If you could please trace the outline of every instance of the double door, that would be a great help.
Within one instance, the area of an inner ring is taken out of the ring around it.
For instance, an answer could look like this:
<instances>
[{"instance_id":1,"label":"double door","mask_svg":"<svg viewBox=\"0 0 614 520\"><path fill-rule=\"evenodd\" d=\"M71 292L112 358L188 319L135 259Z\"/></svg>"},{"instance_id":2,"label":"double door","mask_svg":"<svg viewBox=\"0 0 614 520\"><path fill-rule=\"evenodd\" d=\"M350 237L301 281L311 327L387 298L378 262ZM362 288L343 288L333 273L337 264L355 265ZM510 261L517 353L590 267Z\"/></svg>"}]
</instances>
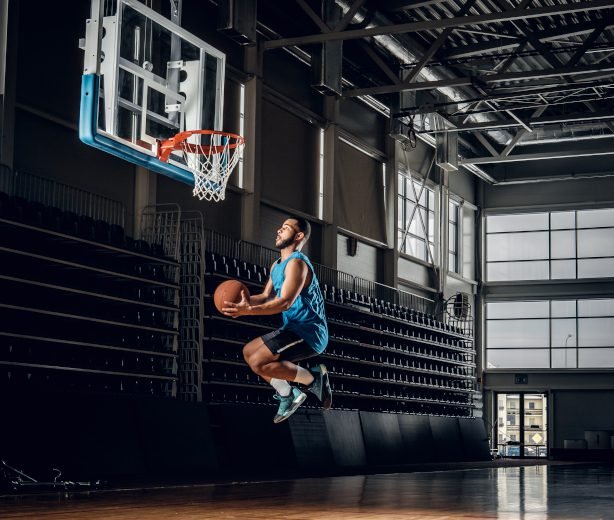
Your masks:
<instances>
[{"instance_id":1,"label":"double door","mask_svg":"<svg viewBox=\"0 0 614 520\"><path fill-rule=\"evenodd\" d=\"M548 402L546 394L534 393L498 393L496 397L496 437L498 455L506 457L547 457L548 435Z\"/></svg>"}]
</instances>

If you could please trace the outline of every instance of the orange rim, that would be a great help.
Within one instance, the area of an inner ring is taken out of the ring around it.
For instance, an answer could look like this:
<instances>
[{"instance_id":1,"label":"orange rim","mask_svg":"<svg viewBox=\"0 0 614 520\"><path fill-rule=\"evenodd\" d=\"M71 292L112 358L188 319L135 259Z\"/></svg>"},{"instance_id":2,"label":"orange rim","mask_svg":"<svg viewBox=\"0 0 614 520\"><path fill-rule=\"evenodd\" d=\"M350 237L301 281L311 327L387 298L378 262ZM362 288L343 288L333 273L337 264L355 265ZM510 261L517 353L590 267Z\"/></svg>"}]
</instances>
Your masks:
<instances>
[{"instance_id":1,"label":"orange rim","mask_svg":"<svg viewBox=\"0 0 614 520\"><path fill-rule=\"evenodd\" d=\"M167 140L163 141L159 141L157 155L159 160L163 162L167 162L172 152L178 150L182 150L192 154L210 154L212 155L221 153L226 149L233 149L244 144L244 137L230 132L211 130L191 130L179 133ZM189 143L183 143L190 137L197 134L206 135L220 135L235 141L224 145L208 146L196 145Z\"/></svg>"}]
</instances>

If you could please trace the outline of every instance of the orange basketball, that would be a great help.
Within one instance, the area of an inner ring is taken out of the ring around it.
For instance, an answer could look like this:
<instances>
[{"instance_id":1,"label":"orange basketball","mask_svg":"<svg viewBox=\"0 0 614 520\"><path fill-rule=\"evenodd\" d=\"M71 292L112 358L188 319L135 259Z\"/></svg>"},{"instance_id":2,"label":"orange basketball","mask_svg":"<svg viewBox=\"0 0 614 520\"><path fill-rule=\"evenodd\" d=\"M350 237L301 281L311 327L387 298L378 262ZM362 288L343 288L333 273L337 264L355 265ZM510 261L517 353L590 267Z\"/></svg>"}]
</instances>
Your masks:
<instances>
[{"instance_id":1,"label":"orange basketball","mask_svg":"<svg viewBox=\"0 0 614 520\"><path fill-rule=\"evenodd\" d=\"M214 295L214 304L218 311L221 313L224 306L224 301L227 301L235 303L239 303L241 300L241 291L245 291L247 298L251 297L249 291L243 283L237 280L228 280L221 283L216 289Z\"/></svg>"}]
</instances>

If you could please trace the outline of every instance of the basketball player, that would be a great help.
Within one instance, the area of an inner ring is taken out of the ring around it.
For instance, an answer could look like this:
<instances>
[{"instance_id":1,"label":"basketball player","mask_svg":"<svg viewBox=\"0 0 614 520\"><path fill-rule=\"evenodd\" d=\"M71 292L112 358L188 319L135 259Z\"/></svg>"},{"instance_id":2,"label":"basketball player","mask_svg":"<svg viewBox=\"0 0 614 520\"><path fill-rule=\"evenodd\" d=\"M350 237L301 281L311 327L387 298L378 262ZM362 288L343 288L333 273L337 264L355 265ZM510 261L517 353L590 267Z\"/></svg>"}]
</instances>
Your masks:
<instances>
[{"instance_id":1,"label":"basketball player","mask_svg":"<svg viewBox=\"0 0 614 520\"><path fill-rule=\"evenodd\" d=\"M243 347L243 356L252 371L269 383L276 391L275 398L281 402L273 422L279 423L289 418L304 401L307 396L301 389L311 392L321 401L324 409L330 409L332 402L332 395L326 367L320 364L308 369L298 366L295 362L316 356L324 351L328 342L328 331L322 294L310 260L300 251L310 237L311 226L308 221L298 216L286 219L277 232L275 244L282 256L272 265L269 279L262 293L247 298L244 292L240 303L224 302L223 314L234 318L246 315L269 315L282 313L283 323L281 328L250 341ZM301 387L290 384L297 383Z\"/></svg>"}]
</instances>

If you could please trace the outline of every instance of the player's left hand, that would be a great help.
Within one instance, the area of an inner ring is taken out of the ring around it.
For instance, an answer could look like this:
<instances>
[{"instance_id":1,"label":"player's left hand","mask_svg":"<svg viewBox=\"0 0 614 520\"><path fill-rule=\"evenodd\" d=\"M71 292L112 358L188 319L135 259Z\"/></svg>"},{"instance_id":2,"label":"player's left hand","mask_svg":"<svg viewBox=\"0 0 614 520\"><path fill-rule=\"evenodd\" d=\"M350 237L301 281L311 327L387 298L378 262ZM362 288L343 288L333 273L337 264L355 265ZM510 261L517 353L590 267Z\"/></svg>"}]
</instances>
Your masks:
<instances>
[{"instance_id":1,"label":"player's left hand","mask_svg":"<svg viewBox=\"0 0 614 520\"><path fill-rule=\"evenodd\" d=\"M241 291L241 301L238 303L228 301L224 301L224 306L222 309L223 314L229 317L236 318L240 316L248 314L250 309L250 304L249 300L246 295L245 291Z\"/></svg>"}]
</instances>

